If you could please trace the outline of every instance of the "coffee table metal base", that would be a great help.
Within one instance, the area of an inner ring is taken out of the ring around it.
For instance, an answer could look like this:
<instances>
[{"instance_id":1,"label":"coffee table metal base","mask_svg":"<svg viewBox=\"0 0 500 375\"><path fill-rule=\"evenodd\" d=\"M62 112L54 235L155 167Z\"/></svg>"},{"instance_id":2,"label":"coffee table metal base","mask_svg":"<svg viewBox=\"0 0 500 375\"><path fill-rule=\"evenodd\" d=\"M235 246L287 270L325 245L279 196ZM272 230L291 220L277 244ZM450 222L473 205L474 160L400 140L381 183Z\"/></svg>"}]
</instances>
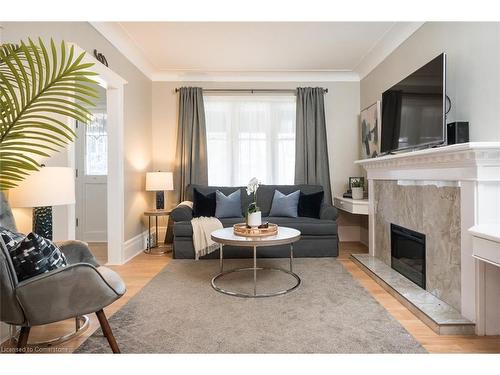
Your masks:
<instances>
[{"instance_id":1,"label":"coffee table metal base","mask_svg":"<svg viewBox=\"0 0 500 375\"><path fill-rule=\"evenodd\" d=\"M265 267L257 267L256 246L253 247L254 263L254 267L239 268L226 271L223 270L224 266L223 261L223 246L220 244L220 273L211 279L211 284L214 289L219 292L227 295L245 298L259 298L279 296L290 292L297 288L301 284L301 280L299 276L293 272L293 246L291 243L290 248L290 270L286 270L281 268ZM295 284L290 288L269 293L257 293L257 271L261 271L266 270L282 272L290 275L295 278ZM216 280L226 275L237 272L247 272L249 271L253 272L254 289L253 293L245 293L224 289L216 285Z\"/></svg>"}]
</instances>

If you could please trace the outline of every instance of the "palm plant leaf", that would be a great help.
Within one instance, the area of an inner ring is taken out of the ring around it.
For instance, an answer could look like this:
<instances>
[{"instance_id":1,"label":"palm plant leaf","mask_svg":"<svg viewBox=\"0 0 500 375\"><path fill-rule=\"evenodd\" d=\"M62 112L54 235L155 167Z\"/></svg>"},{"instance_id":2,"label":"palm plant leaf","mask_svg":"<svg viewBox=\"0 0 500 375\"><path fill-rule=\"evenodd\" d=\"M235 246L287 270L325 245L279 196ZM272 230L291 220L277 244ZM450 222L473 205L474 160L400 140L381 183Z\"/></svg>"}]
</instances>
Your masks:
<instances>
[{"instance_id":1,"label":"palm plant leaf","mask_svg":"<svg viewBox=\"0 0 500 375\"><path fill-rule=\"evenodd\" d=\"M91 118L89 107L95 106L93 99L98 98L97 83L91 77L97 74L88 69L94 64L82 62L85 53L76 56L73 45L68 51L63 41L58 49L52 39L49 48L46 47L40 38L37 44L30 39L27 44L22 41L20 45L6 44L0 46L0 191L14 187L30 173L41 168L36 158L49 156L51 152L58 151L74 140L75 133L60 117L68 117L86 124Z\"/></svg>"}]
</instances>

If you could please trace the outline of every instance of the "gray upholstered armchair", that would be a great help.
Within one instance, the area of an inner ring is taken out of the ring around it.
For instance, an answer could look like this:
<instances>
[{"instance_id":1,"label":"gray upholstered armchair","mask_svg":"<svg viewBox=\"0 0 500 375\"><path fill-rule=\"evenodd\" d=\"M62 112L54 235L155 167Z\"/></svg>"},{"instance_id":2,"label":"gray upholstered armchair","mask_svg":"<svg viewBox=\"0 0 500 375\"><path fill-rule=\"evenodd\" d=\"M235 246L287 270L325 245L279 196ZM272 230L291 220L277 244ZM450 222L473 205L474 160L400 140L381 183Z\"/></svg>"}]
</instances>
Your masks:
<instances>
[{"instance_id":1,"label":"gray upholstered armchair","mask_svg":"<svg viewBox=\"0 0 500 375\"><path fill-rule=\"evenodd\" d=\"M103 309L121 297L126 291L125 284L117 273L105 267L99 266L86 244L79 241L68 241L58 245L69 263L66 267L42 274L20 282L19 283L9 253L0 235L0 299L0 320L11 325L21 326L17 347L22 349L27 345L30 328L34 326L47 324L92 313L96 313L98 320L111 348L114 353L119 353L119 348L111 330ZM0 226L16 232L16 228L10 208L3 194L0 194Z\"/></svg>"}]
</instances>

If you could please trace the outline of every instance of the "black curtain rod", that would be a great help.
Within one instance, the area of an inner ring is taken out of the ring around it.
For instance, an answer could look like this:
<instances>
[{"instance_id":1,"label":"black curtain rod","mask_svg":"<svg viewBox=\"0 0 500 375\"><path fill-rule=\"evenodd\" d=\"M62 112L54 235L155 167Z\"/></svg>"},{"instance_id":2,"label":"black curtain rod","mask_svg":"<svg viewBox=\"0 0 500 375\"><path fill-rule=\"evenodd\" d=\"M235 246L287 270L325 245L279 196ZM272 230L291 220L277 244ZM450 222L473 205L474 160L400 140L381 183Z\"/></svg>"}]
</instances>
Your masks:
<instances>
[{"instance_id":1,"label":"black curtain rod","mask_svg":"<svg viewBox=\"0 0 500 375\"><path fill-rule=\"evenodd\" d=\"M270 93L274 92L287 93L293 93L295 94L297 90L295 89L231 89L227 88L229 89L202 89L204 93L205 92L239 92L258 93ZM328 93L328 88L323 88L324 93ZM180 88L175 88L175 92L179 92Z\"/></svg>"}]
</instances>

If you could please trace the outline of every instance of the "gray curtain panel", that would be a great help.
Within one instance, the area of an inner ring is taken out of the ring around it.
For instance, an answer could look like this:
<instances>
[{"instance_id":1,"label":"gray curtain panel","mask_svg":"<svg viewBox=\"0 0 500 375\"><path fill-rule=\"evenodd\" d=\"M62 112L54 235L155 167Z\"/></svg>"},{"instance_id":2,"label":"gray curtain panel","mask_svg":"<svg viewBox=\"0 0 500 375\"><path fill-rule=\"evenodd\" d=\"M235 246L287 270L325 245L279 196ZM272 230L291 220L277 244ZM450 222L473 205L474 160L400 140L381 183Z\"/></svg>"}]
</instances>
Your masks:
<instances>
[{"instance_id":1,"label":"gray curtain panel","mask_svg":"<svg viewBox=\"0 0 500 375\"><path fill-rule=\"evenodd\" d=\"M307 87L305 88L297 88L296 123L296 149L295 172L295 184L315 184L322 185L325 193L324 198L325 203L332 203L331 192L326 131L326 125L324 105L324 93L322 88L315 88Z\"/></svg>"},{"instance_id":2,"label":"gray curtain panel","mask_svg":"<svg viewBox=\"0 0 500 375\"><path fill-rule=\"evenodd\" d=\"M190 184L208 185L207 147L206 132L205 115L202 89L197 87L181 87L179 94L179 106L178 129L174 177L174 185L176 201L178 202L186 200L186 187Z\"/></svg>"}]
</instances>

